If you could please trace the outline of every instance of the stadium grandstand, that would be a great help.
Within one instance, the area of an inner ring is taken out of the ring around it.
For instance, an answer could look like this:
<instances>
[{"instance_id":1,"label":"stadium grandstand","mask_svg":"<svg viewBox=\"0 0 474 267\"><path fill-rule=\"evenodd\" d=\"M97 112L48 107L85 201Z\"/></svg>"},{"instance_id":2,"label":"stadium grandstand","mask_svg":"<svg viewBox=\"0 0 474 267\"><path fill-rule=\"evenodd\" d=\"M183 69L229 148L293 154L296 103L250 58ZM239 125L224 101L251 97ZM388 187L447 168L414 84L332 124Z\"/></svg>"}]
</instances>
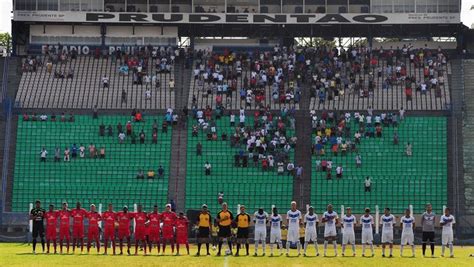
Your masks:
<instances>
[{"instance_id":1,"label":"stadium grandstand","mask_svg":"<svg viewBox=\"0 0 474 267\"><path fill-rule=\"evenodd\" d=\"M470 52L474 50L474 32L461 24L459 0L165 0L14 0L13 4L11 56L0 58L2 89L1 99L0 142L2 169L0 240L23 241L30 238L28 214L35 200L40 199L45 207L53 203L58 209L63 202L99 205L103 212L110 202L118 209L126 205L131 209L140 203L147 212L157 205L160 213L168 202L174 211L184 211L192 223L205 203L214 217L226 201L233 212L243 204L251 215L261 207L269 213L275 205L283 215L294 199L304 214L310 205L321 215L331 202L337 212L348 206L359 216L367 207L382 212L386 206L399 218L410 206L418 223L426 203L431 203L437 214L443 214L443 207L450 207L456 217L455 242L472 242L474 215L473 119L470 112L474 110L474 61ZM416 237L421 237L421 224L417 224ZM190 239L196 237L190 225Z\"/></svg>"}]
</instances>

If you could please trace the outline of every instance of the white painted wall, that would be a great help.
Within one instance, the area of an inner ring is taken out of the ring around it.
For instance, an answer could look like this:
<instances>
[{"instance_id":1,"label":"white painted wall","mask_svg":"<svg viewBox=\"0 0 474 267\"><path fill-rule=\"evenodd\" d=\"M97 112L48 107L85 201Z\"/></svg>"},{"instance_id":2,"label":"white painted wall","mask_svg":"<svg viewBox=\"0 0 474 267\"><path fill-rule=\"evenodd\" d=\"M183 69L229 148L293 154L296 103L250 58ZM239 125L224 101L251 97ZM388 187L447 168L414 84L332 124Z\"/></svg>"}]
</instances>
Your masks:
<instances>
[{"instance_id":1,"label":"white painted wall","mask_svg":"<svg viewBox=\"0 0 474 267\"><path fill-rule=\"evenodd\" d=\"M160 26L135 26L135 31L133 35L133 30L132 26L107 26L107 32L106 36L111 37L132 37L130 36L137 37L166 37L164 36L173 37L178 37L178 27L163 27L163 35Z\"/></svg>"},{"instance_id":2,"label":"white painted wall","mask_svg":"<svg viewBox=\"0 0 474 267\"><path fill-rule=\"evenodd\" d=\"M72 25L46 25L45 28L41 25L30 25L30 35L35 36L65 36L88 37L100 37L100 26L75 26L74 33L73 35Z\"/></svg>"}]
</instances>

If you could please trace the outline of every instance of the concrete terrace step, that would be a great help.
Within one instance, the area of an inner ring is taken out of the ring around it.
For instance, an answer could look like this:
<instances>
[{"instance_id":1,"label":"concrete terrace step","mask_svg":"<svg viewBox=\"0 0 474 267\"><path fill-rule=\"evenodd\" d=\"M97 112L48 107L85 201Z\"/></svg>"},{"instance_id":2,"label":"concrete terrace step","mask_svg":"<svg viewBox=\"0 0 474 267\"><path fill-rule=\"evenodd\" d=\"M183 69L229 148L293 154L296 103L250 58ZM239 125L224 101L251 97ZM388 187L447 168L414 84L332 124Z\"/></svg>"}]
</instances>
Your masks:
<instances>
[{"instance_id":1,"label":"concrete terrace step","mask_svg":"<svg viewBox=\"0 0 474 267\"><path fill-rule=\"evenodd\" d=\"M71 60L63 64L54 64L52 73L48 73L45 67L39 67L36 73L24 73L20 82L19 91L16 100L23 108L55 108L78 109L88 109L96 105L100 108L109 109L130 109L135 108L148 110L165 109L169 107L174 107L175 93L169 89L169 81L174 78L174 72L168 73L162 73L157 75L160 81L160 89L156 89L151 85L133 85L133 77L131 73L127 76L121 76L118 72L119 63L106 59L97 60L90 57L79 57L75 60ZM74 79L55 79L53 75L54 71L67 71L71 67L74 71ZM106 74L109 78L110 89L103 89L101 79ZM150 77L155 71L154 62L150 59L148 69ZM151 99L147 100L144 94L147 88L151 88ZM128 94L125 102L121 101L122 89ZM30 91L35 87L35 93Z\"/></svg>"}]
</instances>

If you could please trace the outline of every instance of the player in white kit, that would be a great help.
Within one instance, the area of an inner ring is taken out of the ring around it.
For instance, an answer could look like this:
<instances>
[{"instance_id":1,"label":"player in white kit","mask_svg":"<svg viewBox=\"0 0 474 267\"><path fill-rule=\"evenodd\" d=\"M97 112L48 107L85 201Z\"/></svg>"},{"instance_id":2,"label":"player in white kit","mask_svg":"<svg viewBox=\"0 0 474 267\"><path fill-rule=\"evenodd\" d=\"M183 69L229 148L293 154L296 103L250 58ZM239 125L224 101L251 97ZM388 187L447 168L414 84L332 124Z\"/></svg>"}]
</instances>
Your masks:
<instances>
[{"instance_id":1,"label":"player in white kit","mask_svg":"<svg viewBox=\"0 0 474 267\"><path fill-rule=\"evenodd\" d=\"M440 220L440 224L443 228L442 229L442 251L441 256L444 257L444 255L445 247L448 246L450 251L450 257L454 257L453 250L453 224L456 224L454 216L450 214L450 210L449 208L445 208L445 212L443 216L441 216Z\"/></svg>"},{"instance_id":2,"label":"player in white kit","mask_svg":"<svg viewBox=\"0 0 474 267\"><path fill-rule=\"evenodd\" d=\"M254 237L255 247L255 251L254 255L257 256L259 242L262 242L263 256L265 255L266 241L266 227L267 223L268 215L263 209L264 208L258 208L260 209L256 212L255 212L253 220L254 222L254 226L255 232Z\"/></svg>"},{"instance_id":3,"label":"player in white kit","mask_svg":"<svg viewBox=\"0 0 474 267\"><path fill-rule=\"evenodd\" d=\"M301 219L302 217L301 212L297 209L297 205L295 201L291 201L291 208L292 209L287 212L287 220L288 230L286 246L286 255L289 256L290 243L296 243L297 245L298 252L298 256L300 255L301 245L299 237L299 227L301 223Z\"/></svg>"},{"instance_id":4,"label":"player in white kit","mask_svg":"<svg viewBox=\"0 0 474 267\"><path fill-rule=\"evenodd\" d=\"M355 235L354 228L357 222L356 218L353 214L352 216L352 211L350 207L346 209L346 213L342 218L342 223L341 223L343 239L342 237L342 256L344 256L346 247L347 244L351 244L352 248L353 256L357 255L356 254L355 247Z\"/></svg>"},{"instance_id":5,"label":"player in white kit","mask_svg":"<svg viewBox=\"0 0 474 267\"><path fill-rule=\"evenodd\" d=\"M402 228L401 242L400 249L400 255L402 258L403 254L403 249L405 245L410 245L412 248L412 257L415 257L415 253L414 234L413 230L415 227L415 219L411 215L410 209L406 209L405 212L405 216L403 216L400 220L400 224Z\"/></svg>"},{"instance_id":6,"label":"player in white kit","mask_svg":"<svg viewBox=\"0 0 474 267\"><path fill-rule=\"evenodd\" d=\"M382 244L382 257L385 257L385 249L387 244L389 245L390 251L389 257L393 257L393 226L396 222L396 218L390 213L390 209L389 208L385 208L384 215L381 216L380 224L382 225L382 236L381 240Z\"/></svg>"},{"instance_id":7,"label":"player in white kit","mask_svg":"<svg viewBox=\"0 0 474 267\"><path fill-rule=\"evenodd\" d=\"M337 244L336 240L337 236L336 226L338 223L338 219L339 219L337 214L334 210L333 212L333 207L330 203L327 207L327 211L323 213L322 222L326 224L325 225L324 238L325 239L324 244L324 256L326 256L327 246L329 241L332 241L334 249L335 255L336 257L337 255Z\"/></svg>"},{"instance_id":8,"label":"player in white kit","mask_svg":"<svg viewBox=\"0 0 474 267\"><path fill-rule=\"evenodd\" d=\"M370 215L370 209L366 207L364 215L360 217L360 222L362 229L362 257L365 257L365 251L366 245L369 245L371 250L371 254L372 258L374 256L373 237L373 231L374 219L372 215Z\"/></svg>"},{"instance_id":9,"label":"player in white kit","mask_svg":"<svg viewBox=\"0 0 474 267\"><path fill-rule=\"evenodd\" d=\"M273 256L273 247L275 243L277 243L280 249L280 255L282 255L282 251L281 230L281 225L282 219L281 215L279 215L276 207L275 206L272 210L272 214L269 220L271 225L270 226L270 256Z\"/></svg>"},{"instance_id":10,"label":"player in white kit","mask_svg":"<svg viewBox=\"0 0 474 267\"><path fill-rule=\"evenodd\" d=\"M304 217L304 222L306 226L305 231L304 254L302 255L306 256L307 249L308 243L312 241L314 244L316 252L316 256L319 256L319 253L317 241L317 226L319 222L318 216L314 213L314 209L313 207L309 207L308 212Z\"/></svg>"}]
</instances>

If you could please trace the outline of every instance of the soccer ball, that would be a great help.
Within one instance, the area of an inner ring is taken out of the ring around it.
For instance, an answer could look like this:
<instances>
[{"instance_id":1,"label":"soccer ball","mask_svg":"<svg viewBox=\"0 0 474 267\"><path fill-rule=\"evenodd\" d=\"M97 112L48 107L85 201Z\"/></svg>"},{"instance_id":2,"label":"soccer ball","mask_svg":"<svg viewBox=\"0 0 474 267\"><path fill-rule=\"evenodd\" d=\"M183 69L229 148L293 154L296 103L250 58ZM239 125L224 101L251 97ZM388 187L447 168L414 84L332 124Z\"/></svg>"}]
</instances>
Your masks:
<instances>
[{"instance_id":1,"label":"soccer ball","mask_svg":"<svg viewBox=\"0 0 474 267\"><path fill-rule=\"evenodd\" d=\"M230 255L231 253L231 252L228 248L225 252L226 255Z\"/></svg>"},{"instance_id":2,"label":"soccer ball","mask_svg":"<svg viewBox=\"0 0 474 267\"><path fill-rule=\"evenodd\" d=\"M216 250L216 246L212 246L212 250L215 251Z\"/></svg>"}]
</instances>

